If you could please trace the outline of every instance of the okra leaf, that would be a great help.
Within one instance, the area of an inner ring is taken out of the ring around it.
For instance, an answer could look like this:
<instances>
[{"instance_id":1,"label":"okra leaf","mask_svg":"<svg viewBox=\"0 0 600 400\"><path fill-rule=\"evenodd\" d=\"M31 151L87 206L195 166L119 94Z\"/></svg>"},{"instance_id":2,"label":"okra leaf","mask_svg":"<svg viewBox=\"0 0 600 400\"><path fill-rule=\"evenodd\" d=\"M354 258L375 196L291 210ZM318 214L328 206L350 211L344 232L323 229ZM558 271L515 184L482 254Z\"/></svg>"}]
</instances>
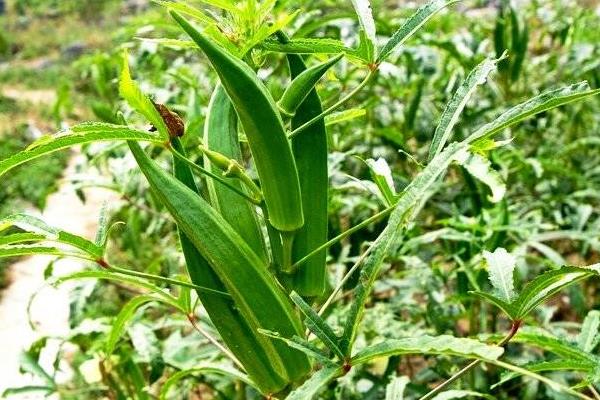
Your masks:
<instances>
[{"instance_id":1,"label":"okra leaf","mask_svg":"<svg viewBox=\"0 0 600 400\"><path fill-rule=\"evenodd\" d=\"M339 339L328 324L304 301L300 295L293 291L292 291L289 296L296 305L297 305L301 312L305 317L305 323L310 330L337 356L341 359L345 357L339 346Z\"/></svg>"},{"instance_id":2,"label":"okra leaf","mask_svg":"<svg viewBox=\"0 0 600 400\"><path fill-rule=\"evenodd\" d=\"M342 111L333 113L328 115L324 118L325 124L327 127L343 122L358 118L366 115L366 110L362 108L353 108Z\"/></svg>"},{"instance_id":3,"label":"okra leaf","mask_svg":"<svg viewBox=\"0 0 600 400\"><path fill-rule=\"evenodd\" d=\"M486 394L469 390L449 390L442 392L431 399L434 400L447 400L463 398L468 397L476 397L483 398L491 400L495 400L496 397Z\"/></svg>"},{"instance_id":4,"label":"okra leaf","mask_svg":"<svg viewBox=\"0 0 600 400\"><path fill-rule=\"evenodd\" d=\"M288 400L308 400L313 399L315 395L319 392L319 390L325 386L334 379L344 374L341 366L328 366L321 369L315 373L300 386L291 392L285 399Z\"/></svg>"},{"instance_id":5,"label":"okra leaf","mask_svg":"<svg viewBox=\"0 0 600 400\"><path fill-rule=\"evenodd\" d=\"M489 201L493 203L497 203L502 200L506 192L506 186L499 172L494 169L488 159L478 154L469 152L464 152L456 161L468 171L470 175L477 179L487 186L488 186L492 194L489 198Z\"/></svg>"},{"instance_id":6,"label":"okra leaf","mask_svg":"<svg viewBox=\"0 0 600 400\"><path fill-rule=\"evenodd\" d=\"M255 388L255 384L244 374L237 370L225 365L206 362L208 363L201 363L199 366L186 370L179 371L170 376L164 383L159 394L159 400L165 400L169 399L169 392L173 386L179 383L182 379L199 374L213 374L225 376L237 380L241 381Z\"/></svg>"},{"instance_id":7,"label":"okra leaf","mask_svg":"<svg viewBox=\"0 0 600 400\"><path fill-rule=\"evenodd\" d=\"M442 9L461 0L433 0L421 7L395 32L383 47L382 47L376 60L377 64L385 61L390 54L407 40L423 25L436 13Z\"/></svg>"},{"instance_id":8,"label":"okra leaf","mask_svg":"<svg viewBox=\"0 0 600 400\"><path fill-rule=\"evenodd\" d=\"M112 328L108 336L105 346L106 357L109 357L114 351L116 345L122 335L127 323L133 318L135 312L144 304L154 301L162 301L159 297L152 295L139 295L141 296L134 297L123 306L112 324Z\"/></svg>"},{"instance_id":9,"label":"okra leaf","mask_svg":"<svg viewBox=\"0 0 600 400\"><path fill-rule=\"evenodd\" d=\"M527 284L523 289L521 293L514 303L517 313L516 318L521 319L531 312L537 306L561 290L569 286L593 275L599 275L598 269L600 265L585 267L579 267L567 266L541 274Z\"/></svg>"},{"instance_id":10,"label":"okra leaf","mask_svg":"<svg viewBox=\"0 0 600 400\"><path fill-rule=\"evenodd\" d=\"M377 186L385 202L386 207L395 203L396 199L396 192L392 175L391 170L386 160L382 158L378 158L377 160L371 159L367 159L365 162L369 169L372 179Z\"/></svg>"},{"instance_id":11,"label":"okra leaf","mask_svg":"<svg viewBox=\"0 0 600 400\"><path fill-rule=\"evenodd\" d=\"M517 317L517 311L513 305L502 300L493 295L486 292L476 291L471 291L470 294L477 296L483 299L501 309L511 320L515 320Z\"/></svg>"},{"instance_id":12,"label":"okra leaf","mask_svg":"<svg viewBox=\"0 0 600 400\"><path fill-rule=\"evenodd\" d=\"M298 349L319 362L325 365L332 365L334 364L327 354L322 350L311 343L307 340L303 339L298 336L294 336L290 338L286 338L282 336L278 333L262 329L258 329L260 333L275 339L281 340L289 346L293 348Z\"/></svg>"},{"instance_id":13,"label":"okra leaf","mask_svg":"<svg viewBox=\"0 0 600 400\"><path fill-rule=\"evenodd\" d=\"M35 242L42 241L46 239L46 235L26 232L27 233L19 233L2 236L0 236L0 246L4 246L12 244L30 242Z\"/></svg>"},{"instance_id":14,"label":"okra leaf","mask_svg":"<svg viewBox=\"0 0 600 400\"><path fill-rule=\"evenodd\" d=\"M372 13L372 8L369 0L351 0L353 6L359 19L360 27L360 41L359 48L366 61L370 63L374 61L376 56L376 28Z\"/></svg>"},{"instance_id":15,"label":"okra leaf","mask_svg":"<svg viewBox=\"0 0 600 400\"><path fill-rule=\"evenodd\" d=\"M72 234L63 230L49 226L42 220L34 216L19 213L8 216L0 220L0 231L12 226L14 226L33 234L43 235L45 240L57 242L69 245L78 249L95 258L102 258L104 252L103 248L88 240L80 236Z\"/></svg>"},{"instance_id":16,"label":"okra leaf","mask_svg":"<svg viewBox=\"0 0 600 400\"><path fill-rule=\"evenodd\" d=\"M414 354L426 354L445 355L486 360L494 360L500 357L504 351L502 347L494 345L489 345L474 339L464 338L459 338L448 335L434 336L422 335L424 336L391 340L387 340L381 343L370 346L360 351L352 357L351 363L354 365L363 364L379 357L388 357L393 355Z\"/></svg>"},{"instance_id":17,"label":"okra leaf","mask_svg":"<svg viewBox=\"0 0 600 400\"><path fill-rule=\"evenodd\" d=\"M516 267L516 259L513 255L509 253L503 248L497 248L494 252L484 251L483 256L486 261L488 269L489 279L496 292L499 299L506 303L511 303L516 296L514 288L513 274Z\"/></svg>"},{"instance_id":18,"label":"okra leaf","mask_svg":"<svg viewBox=\"0 0 600 400\"><path fill-rule=\"evenodd\" d=\"M592 310L586 316L583 322L581 330L577 338L577 343L579 347L584 351L589 353L593 351L597 346L600 341L600 336L599 332L600 324L600 311Z\"/></svg>"},{"instance_id":19,"label":"okra leaf","mask_svg":"<svg viewBox=\"0 0 600 400\"><path fill-rule=\"evenodd\" d=\"M435 132L430 146L428 159L429 161L441 151L450 138L454 127L466 105L478 86L485 83L490 73L496 69L499 59L486 59L473 69L445 107Z\"/></svg>"},{"instance_id":20,"label":"okra leaf","mask_svg":"<svg viewBox=\"0 0 600 400\"><path fill-rule=\"evenodd\" d=\"M64 257L70 257L82 259L90 261L94 261L96 260L82 253L65 251L55 247L39 245L20 245L18 246L14 245L12 246L0 246L0 258L35 255L50 255Z\"/></svg>"},{"instance_id":21,"label":"okra leaf","mask_svg":"<svg viewBox=\"0 0 600 400\"><path fill-rule=\"evenodd\" d=\"M598 357L584 351L578 347L562 339L551 335L547 332L538 328L523 327L511 340L511 342L520 343L536 347L555 354L563 358L582 363L598 363L599 361Z\"/></svg>"},{"instance_id":22,"label":"okra leaf","mask_svg":"<svg viewBox=\"0 0 600 400\"><path fill-rule=\"evenodd\" d=\"M134 110L146 117L159 132L163 139L167 140L170 137L169 130L164 120L154 105L150 100L140 89L136 82L132 80L129 69L128 60L128 55L127 51L123 51L122 66L119 82L119 92L120 94Z\"/></svg>"},{"instance_id":23,"label":"okra leaf","mask_svg":"<svg viewBox=\"0 0 600 400\"><path fill-rule=\"evenodd\" d=\"M343 42L339 40L326 38L321 39L307 38L290 39L287 43L280 43L279 41L272 39L268 39L259 44L262 49L273 52L277 52L299 54L335 54L344 53L359 59L359 56L355 49L345 46Z\"/></svg>"},{"instance_id":24,"label":"okra leaf","mask_svg":"<svg viewBox=\"0 0 600 400\"><path fill-rule=\"evenodd\" d=\"M19 165L50 153L76 145L102 141L127 140L152 142L161 145L163 141L158 135L138 130L132 129L126 126L101 123L83 123L74 126L67 130L55 135L46 135L34 142L24 150L0 161L0 176Z\"/></svg>"},{"instance_id":25,"label":"okra leaf","mask_svg":"<svg viewBox=\"0 0 600 400\"><path fill-rule=\"evenodd\" d=\"M551 371L581 371L591 373L594 368L594 364L590 363L573 360L554 360L552 361L547 361L532 363L522 366L523 369L536 373ZM522 375L520 372L509 372L502 374L500 381L492 385L489 389L493 389L509 381Z\"/></svg>"},{"instance_id":26,"label":"okra leaf","mask_svg":"<svg viewBox=\"0 0 600 400\"><path fill-rule=\"evenodd\" d=\"M506 111L493 121L481 127L470 136L468 137L467 142L471 143L485 139L501 131L534 115L578 100L595 95L600 93L600 89L591 90L586 80L572 85L545 92L531 99L517 105Z\"/></svg>"}]
</instances>

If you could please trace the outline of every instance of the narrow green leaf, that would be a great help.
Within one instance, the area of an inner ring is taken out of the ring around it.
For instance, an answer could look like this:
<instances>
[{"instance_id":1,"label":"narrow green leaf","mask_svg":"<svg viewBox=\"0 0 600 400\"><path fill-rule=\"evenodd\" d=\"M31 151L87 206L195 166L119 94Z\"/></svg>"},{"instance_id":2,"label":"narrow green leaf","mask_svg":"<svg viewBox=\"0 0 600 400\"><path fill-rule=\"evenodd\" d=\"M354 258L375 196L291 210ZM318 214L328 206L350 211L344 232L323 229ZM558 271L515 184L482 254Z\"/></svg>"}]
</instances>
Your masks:
<instances>
[{"instance_id":1,"label":"narrow green leaf","mask_svg":"<svg viewBox=\"0 0 600 400\"><path fill-rule=\"evenodd\" d=\"M483 256L487 263L490 282L496 291L498 296L503 302L510 303L513 301L516 296L514 288L513 274L516 267L516 259L513 255L509 253L503 248L497 248L494 252L484 251Z\"/></svg>"},{"instance_id":2,"label":"narrow green leaf","mask_svg":"<svg viewBox=\"0 0 600 400\"><path fill-rule=\"evenodd\" d=\"M121 71L119 82L119 93L133 109L143 115L158 131L161 135L163 139L167 140L170 137L169 130L160 114L148 97L143 94L136 82L132 80L129 69L127 50L123 52Z\"/></svg>"},{"instance_id":3,"label":"narrow green leaf","mask_svg":"<svg viewBox=\"0 0 600 400\"><path fill-rule=\"evenodd\" d=\"M190 376L212 374L221 375L239 381L241 381L253 387L256 385L244 374L228 366L219 364L206 362L194 368L186 370L179 371L169 377L162 386L159 395L159 400L165 400L170 399L169 394L170 391L173 386L179 384L180 381Z\"/></svg>"},{"instance_id":4,"label":"narrow green leaf","mask_svg":"<svg viewBox=\"0 0 600 400\"><path fill-rule=\"evenodd\" d=\"M0 236L0 246L4 246L12 244L28 242L35 242L42 241L46 239L46 235L33 233L18 233L2 236Z\"/></svg>"},{"instance_id":5,"label":"narrow green leaf","mask_svg":"<svg viewBox=\"0 0 600 400\"><path fill-rule=\"evenodd\" d=\"M82 253L74 252L68 252L55 247L38 245L32 244L34 245L5 246L0 247L0 258L34 255L40 255L40 254L64 257L70 257L82 259L90 261L95 261L95 259Z\"/></svg>"},{"instance_id":6,"label":"narrow green leaf","mask_svg":"<svg viewBox=\"0 0 600 400\"><path fill-rule=\"evenodd\" d=\"M396 192L391 170L385 159L380 158L376 160L367 158L366 163L369 169L372 179L377 186L385 202L386 207L395 203L396 199Z\"/></svg>"},{"instance_id":7,"label":"narrow green leaf","mask_svg":"<svg viewBox=\"0 0 600 400\"><path fill-rule=\"evenodd\" d=\"M410 380L407 376L402 376L398 377L396 376L391 379L390 383L387 384L386 389L386 393L385 400L404 400L404 392Z\"/></svg>"},{"instance_id":8,"label":"narrow green leaf","mask_svg":"<svg viewBox=\"0 0 600 400\"><path fill-rule=\"evenodd\" d=\"M273 52L289 53L294 54L337 54L342 53L357 58L359 57L355 50L345 46L343 42L339 40L326 38L321 39L307 38L298 38L296 39L292 39L286 43L280 43L279 41L271 39L266 40L259 45L262 49Z\"/></svg>"},{"instance_id":9,"label":"narrow green leaf","mask_svg":"<svg viewBox=\"0 0 600 400\"><path fill-rule=\"evenodd\" d=\"M443 148L451 137L452 132L464 108L478 86L485 83L490 73L495 70L498 62L498 59L486 59L473 69L462 84L454 94L452 98L447 104L443 112L435 132L430 146L428 160L431 161Z\"/></svg>"},{"instance_id":10,"label":"narrow green leaf","mask_svg":"<svg viewBox=\"0 0 600 400\"><path fill-rule=\"evenodd\" d=\"M581 363L598 363L597 357L584 351L578 347L562 339L556 337L541 329L537 328L523 327L511 340L512 342L521 343L540 348L544 350L555 354L565 359L577 361Z\"/></svg>"},{"instance_id":11,"label":"narrow green leaf","mask_svg":"<svg viewBox=\"0 0 600 400\"><path fill-rule=\"evenodd\" d=\"M100 141L126 140L143 141L152 142L158 144L162 144L163 142L160 137L154 134L129 128L125 126L100 123L84 123L72 127L68 130L52 136L43 136L24 150L0 161L0 176L15 167L26 162L62 149L68 148L77 145Z\"/></svg>"},{"instance_id":12,"label":"narrow green leaf","mask_svg":"<svg viewBox=\"0 0 600 400\"><path fill-rule=\"evenodd\" d=\"M546 361L527 364L521 367L524 369L535 373L553 371L580 371L590 373L594 368L594 364L590 363L573 360L554 360L552 361ZM490 387L491 390L509 381L522 375L520 372L510 372L508 373L502 374L501 380Z\"/></svg>"},{"instance_id":13,"label":"narrow green leaf","mask_svg":"<svg viewBox=\"0 0 600 400\"><path fill-rule=\"evenodd\" d=\"M217 22L214 20L201 10L192 6L188 4L170 1L156 0L152 0L153 2L162 6L169 10L173 10L178 12L189 16L203 23L208 24L214 24Z\"/></svg>"},{"instance_id":14,"label":"narrow green leaf","mask_svg":"<svg viewBox=\"0 0 600 400\"><path fill-rule=\"evenodd\" d=\"M469 397L476 397L483 398L491 400L495 400L496 397L486 394L469 390L447 390L435 396L432 400L449 400L462 398Z\"/></svg>"},{"instance_id":15,"label":"narrow green leaf","mask_svg":"<svg viewBox=\"0 0 600 400\"><path fill-rule=\"evenodd\" d=\"M325 117L325 125L327 127L354 119L362 117L366 115L366 109L360 108L353 108L342 111L333 113Z\"/></svg>"},{"instance_id":16,"label":"narrow green leaf","mask_svg":"<svg viewBox=\"0 0 600 400\"><path fill-rule=\"evenodd\" d=\"M159 297L152 295L141 295L133 298L123 306L113 322L111 330L106 341L105 348L106 356L110 357L114 351L116 345L122 335L126 325L133 316L137 309L143 305L152 301L161 301Z\"/></svg>"},{"instance_id":17,"label":"narrow green leaf","mask_svg":"<svg viewBox=\"0 0 600 400\"><path fill-rule=\"evenodd\" d=\"M334 379L344 374L341 366L329 366L321 369L315 373L300 386L292 391L285 399L288 400L310 400L325 386Z\"/></svg>"},{"instance_id":18,"label":"narrow green leaf","mask_svg":"<svg viewBox=\"0 0 600 400\"><path fill-rule=\"evenodd\" d=\"M558 89L545 92L533 98L515 106L505 112L493 121L483 126L466 139L470 143L477 141L483 140L503 130L536 114L579 100L595 95L600 93L600 89L591 90L588 84L585 81Z\"/></svg>"},{"instance_id":19,"label":"narrow green leaf","mask_svg":"<svg viewBox=\"0 0 600 400\"><path fill-rule=\"evenodd\" d=\"M360 46L366 49L365 54L365 58L367 62L374 62L376 55L376 47L377 43L375 22L372 13L372 8L369 0L351 0L352 4L359 19L361 35L361 41Z\"/></svg>"},{"instance_id":20,"label":"narrow green leaf","mask_svg":"<svg viewBox=\"0 0 600 400\"><path fill-rule=\"evenodd\" d=\"M600 336L599 332L600 326L600 311L592 310L586 316L583 322L581 330L577 338L577 342L579 347L584 351L590 353L595 349L600 341Z\"/></svg>"},{"instance_id":21,"label":"narrow green leaf","mask_svg":"<svg viewBox=\"0 0 600 400\"><path fill-rule=\"evenodd\" d=\"M360 351L352 357L352 365L356 365L365 363L380 357L388 357L393 355L414 354L430 354L456 356L468 358L473 358L485 360L494 360L500 357L503 353L504 349L498 346L486 344L477 340L466 338L459 338L447 335L435 336L424 335L419 337L388 340L378 344L372 345Z\"/></svg>"},{"instance_id":22,"label":"narrow green leaf","mask_svg":"<svg viewBox=\"0 0 600 400\"><path fill-rule=\"evenodd\" d=\"M310 330L337 356L342 360L344 359L344 355L338 344L339 339L328 324L295 292L291 291L290 297L294 303L298 306L301 312L305 317L305 323Z\"/></svg>"},{"instance_id":23,"label":"narrow green leaf","mask_svg":"<svg viewBox=\"0 0 600 400\"><path fill-rule=\"evenodd\" d=\"M486 292L476 291L470 291L469 293L473 295L477 296L494 305L502 310L511 320L515 320L517 316L517 311L511 303L507 303L493 295Z\"/></svg>"},{"instance_id":24,"label":"narrow green leaf","mask_svg":"<svg viewBox=\"0 0 600 400\"><path fill-rule=\"evenodd\" d=\"M537 306L561 290L590 276L599 274L600 264L587 267L578 267L566 266L559 269L544 273L538 276L526 285L519 296L514 303L517 310L517 318L522 319Z\"/></svg>"},{"instance_id":25,"label":"narrow green leaf","mask_svg":"<svg viewBox=\"0 0 600 400\"><path fill-rule=\"evenodd\" d=\"M308 356L313 358L324 365L332 365L334 364L330 358L329 359L329 354L317 347L309 341L298 336L294 336L291 338L286 338L280 335L279 333L265 330L263 329L259 329L260 333L275 339L280 340L287 344L289 346L297 349L303 352Z\"/></svg>"},{"instance_id":26,"label":"narrow green leaf","mask_svg":"<svg viewBox=\"0 0 600 400\"><path fill-rule=\"evenodd\" d=\"M386 60L389 55L397 48L403 44L407 40L423 25L436 13L442 9L461 0L433 0L428 3L417 10L392 36L380 51L377 60L378 64Z\"/></svg>"}]
</instances>

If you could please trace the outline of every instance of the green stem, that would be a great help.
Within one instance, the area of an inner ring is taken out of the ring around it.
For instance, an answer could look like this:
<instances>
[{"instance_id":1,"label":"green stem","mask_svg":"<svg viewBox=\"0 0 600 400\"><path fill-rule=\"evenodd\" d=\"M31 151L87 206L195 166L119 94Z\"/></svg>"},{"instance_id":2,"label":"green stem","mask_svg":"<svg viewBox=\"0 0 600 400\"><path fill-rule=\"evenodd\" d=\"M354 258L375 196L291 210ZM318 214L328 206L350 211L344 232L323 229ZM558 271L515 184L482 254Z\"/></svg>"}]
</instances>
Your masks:
<instances>
[{"instance_id":1,"label":"green stem","mask_svg":"<svg viewBox=\"0 0 600 400\"><path fill-rule=\"evenodd\" d=\"M169 145L168 148L174 156L178 158L187 164L193 169L214 179L221 183L239 195L243 197L252 203L257 205L261 205L261 200L256 199L248 195L239 189L233 186L225 179L217 175L198 165L174 149Z\"/></svg>"},{"instance_id":2,"label":"green stem","mask_svg":"<svg viewBox=\"0 0 600 400\"><path fill-rule=\"evenodd\" d=\"M333 238L316 248L299 260L294 263L292 267L294 270L314 256L323 250L335 244L359 230L384 217L390 214L395 208L395 204L394 204L370 217L358 224L350 228L337 236Z\"/></svg>"},{"instance_id":3,"label":"green stem","mask_svg":"<svg viewBox=\"0 0 600 400\"><path fill-rule=\"evenodd\" d=\"M372 68L360 84L345 96L328 108L321 113L297 128L291 132L288 136L289 140L293 138L300 133L334 111L353 97L374 77L377 70Z\"/></svg>"},{"instance_id":4,"label":"green stem","mask_svg":"<svg viewBox=\"0 0 600 400\"><path fill-rule=\"evenodd\" d=\"M463 368L448 379L419 399L422 400L427 400L431 399L442 391L448 386L453 383L459 379L468 372L474 368L483 361L478 359L472 362ZM522 321L518 320L514 320L510 330L508 334L496 345L504 347L514 336L518 331L521 325Z\"/></svg>"},{"instance_id":5,"label":"green stem","mask_svg":"<svg viewBox=\"0 0 600 400\"><path fill-rule=\"evenodd\" d=\"M109 265L103 261L101 262L97 261L97 263L105 269L120 274L142 278L159 282L181 286L190 288L209 293L216 294L221 296L230 297L228 293L200 286L194 284L179 280L160 276L141 272L122 268Z\"/></svg>"},{"instance_id":6,"label":"green stem","mask_svg":"<svg viewBox=\"0 0 600 400\"><path fill-rule=\"evenodd\" d=\"M295 269L294 265L292 265L292 254L293 242L295 235L295 231L289 232L281 231L280 234L281 238L282 250L282 263L281 268L282 272L289 274L293 272Z\"/></svg>"}]
</instances>

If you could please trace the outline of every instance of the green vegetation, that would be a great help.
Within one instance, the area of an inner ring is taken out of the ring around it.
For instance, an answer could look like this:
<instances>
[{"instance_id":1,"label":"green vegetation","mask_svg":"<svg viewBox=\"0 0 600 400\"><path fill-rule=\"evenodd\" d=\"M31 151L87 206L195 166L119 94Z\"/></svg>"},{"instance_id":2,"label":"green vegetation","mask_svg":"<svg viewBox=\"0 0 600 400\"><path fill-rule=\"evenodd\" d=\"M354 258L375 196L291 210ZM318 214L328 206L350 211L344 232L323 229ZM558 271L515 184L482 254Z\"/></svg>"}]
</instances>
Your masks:
<instances>
[{"instance_id":1,"label":"green vegetation","mask_svg":"<svg viewBox=\"0 0 600 400\"><path fill-rule=\"evenodd\" d=\"M36 253L80 259L84 269L66 276L45 272L50 283L80 282L72 294L71 334L62 339L76 349L67 363L74 373L66 383L38 361L45 337L24 352L24 369L40 378L40 385L7 390L6 395L28 392L58 393L61 398L172 399L205 397L219 399L541 399L600 399L599 376L600 172L600 6L558 1L500 2L432 0L415 9L372 0L297 2L211 0L157 1L138 12L121 3L16 1L6 21L52 15L65 20L64 41L79 31L104 37L71 60L63 57L39 76L23 67L0 71L0 81L56 90L56 97L47 110L37 110L39 119L50 120L58 134L6 139L0 151L0 176L8 182L0 222L0 260ZM19 198L40 205L56 185L67 156L63 151L79 145L87 160L83 168L97 168L107 180L101 183L79 178L81 187L100 185L117 193L121 201L104 208L96 238L79 237L25 214ZM5 55L16 49L22 61L37 56L43 47L61 52L64 44L32 40L44 30L33 25L6 35ZM32 106L21 99L0 98L10 122L22 117ZM48 172L40 183L29 180L38 168Z\"/></svg>"}]
</instances>

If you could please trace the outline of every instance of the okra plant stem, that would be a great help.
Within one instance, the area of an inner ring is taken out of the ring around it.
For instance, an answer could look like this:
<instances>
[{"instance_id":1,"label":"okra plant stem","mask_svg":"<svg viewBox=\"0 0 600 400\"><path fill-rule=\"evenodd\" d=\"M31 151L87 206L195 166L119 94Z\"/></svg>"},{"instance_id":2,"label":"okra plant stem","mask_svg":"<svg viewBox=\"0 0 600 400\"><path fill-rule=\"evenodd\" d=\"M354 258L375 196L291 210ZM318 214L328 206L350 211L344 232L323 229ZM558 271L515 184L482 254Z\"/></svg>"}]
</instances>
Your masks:
<instances>
[{"instance_id":1,"label":"okra plant stem","mask_svg":"<svg viewBox=\"0 0 600 400\"><path fill-rule=\"evenodd\" d=\"M469 364L463 368L441 384L436 387L425 395L419 400L428 400L432 398L442 391L448 386L459 379L468 372L474 368L483 361L478 359L473 361ZM509 332L497 345L502 347L506 345L516 334L521 326L522 320L515 320L512 324Z\"/></svg>"},{"instance_id":2,"label":"okra plant stem","mask_svg":"<svg viewBox=\"0 0 600 400\"><path fill-rule=\"evenodd\" d=\"M252 197L241 191L237 188L229 184L227 180L213 173L198 165L174 149L170 145L169 148L173 155L181 160L187 164L193 169L214 179L226 186L233 191L246 199L254 204L259 205L261 204L262 199L257 199Z\"/></svg>"},{"instance_id":3,"label":"okra plant stem","mask_svg":"<svg viewBox=\"0 0 600 400\"><path fill-rule=\"evenodd\" d=\"M300 133L318 121L322 119L326 116L330 114L357 94L362 88L364 88L375 75L377 70L376 69L372 69L358 86L331 106L318 115L292 131L288 136L289 139L293 138Z\"/></svg>"},{"instance_id":4,"label":"okra plant stem","mask_svg":"<svg viewBox=\"0 0 600 400\"><path fill-rule=\"evenodd\" d=\"M293 264L292 268L294 270L304 263L312 257L317 254L321 251L337 243L355 232L388 215L393 211L395 205L392 205L387 208L377 213L358 224L352 227L326 242L321 245Z\"/></svg>"}]
</instances>

